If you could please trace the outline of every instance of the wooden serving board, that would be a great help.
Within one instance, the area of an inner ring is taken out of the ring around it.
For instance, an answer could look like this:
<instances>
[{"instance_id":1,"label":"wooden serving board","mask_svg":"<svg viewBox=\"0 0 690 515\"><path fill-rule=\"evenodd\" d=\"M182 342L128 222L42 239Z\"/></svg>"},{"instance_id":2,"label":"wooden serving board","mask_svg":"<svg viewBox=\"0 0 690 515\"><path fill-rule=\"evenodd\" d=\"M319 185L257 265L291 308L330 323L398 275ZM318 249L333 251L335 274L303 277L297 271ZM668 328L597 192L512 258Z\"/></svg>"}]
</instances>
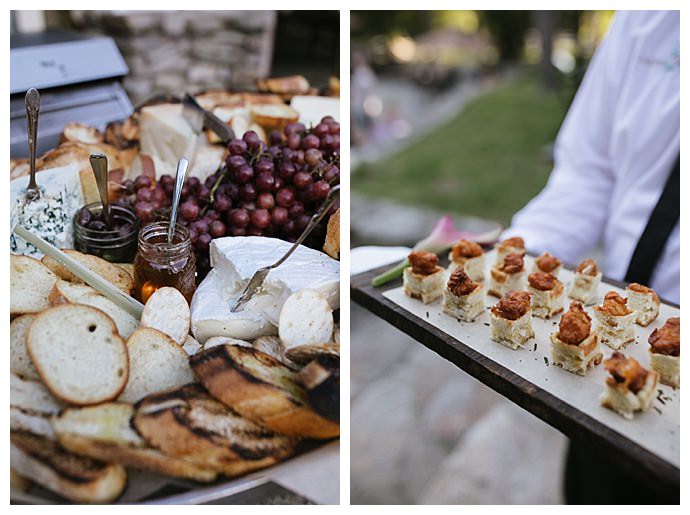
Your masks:
<instances>
[{"instance_id":1,"label":"wooden serving board","mask_svg":"<svg viewBox=\"0 0 690 515\"><path fill-rule=\"evenodd\" d=\"M583 377L567 372L551 363L551 346L549 336L557 327L558 315L549 320L531 319L536 336L521 349L514 351L491 340L488 308L498 300L488 295L485 299L487 310L473 323L460 322L442 312L440 300L428 305L404 295L400 280L380 288L371 286L371 279L389 266L356 275L351 280L351 299L368 309L498 392L559 430L572 439L588 446L596 452L606 453L665 494L678 494L680 458L680 391L660 384L649 412L636 414L634 420L627 420L610 410L601 407L598 400L607 374L601 364ZM679 306L662 301L659 318L645 328L635 325L637 339L622 352L635 358L645 367L649 366L647 338L654 328L660 327L668 317L680 316ZM607 291L614 290L624 295L624 284L604 278L599 290L600 302ZM561 271L559 278L567 289L572 281L572 267ZM486 254L486 276L495 259L495 251ZM601 349L606 359L614 351L603 344ZM528 256L525 260L526 270L532 270L533 258ZM592 306L587 309L591 316Z\"/></svg>"}]
</instances>

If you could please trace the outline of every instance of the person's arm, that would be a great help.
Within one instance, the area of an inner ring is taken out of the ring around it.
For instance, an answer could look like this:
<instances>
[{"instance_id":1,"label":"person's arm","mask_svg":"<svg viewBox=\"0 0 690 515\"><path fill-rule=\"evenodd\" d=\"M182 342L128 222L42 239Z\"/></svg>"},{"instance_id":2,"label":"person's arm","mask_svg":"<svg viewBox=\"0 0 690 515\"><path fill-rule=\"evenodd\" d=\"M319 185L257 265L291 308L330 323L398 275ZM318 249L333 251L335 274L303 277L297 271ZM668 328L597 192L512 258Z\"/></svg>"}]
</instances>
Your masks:
<instances>
[{"instance_id":1,"label":"person's arm","mask_svg":"<svg viewBox=\"0 0 690 515\"><path fill-rule=\"evenodd\" d=\"M555 144L555 165L545 189L513 217L511 226L502 237L523 236L528 249L535 252L549 251L567 262L574 263L600 240L605 226L614 179L609 150L612 122L615 115L616 95L626 55L625 42L625 16L617 15L610 31L594 55L580 87L561 128Z\"/></svg>"}]
</instances>

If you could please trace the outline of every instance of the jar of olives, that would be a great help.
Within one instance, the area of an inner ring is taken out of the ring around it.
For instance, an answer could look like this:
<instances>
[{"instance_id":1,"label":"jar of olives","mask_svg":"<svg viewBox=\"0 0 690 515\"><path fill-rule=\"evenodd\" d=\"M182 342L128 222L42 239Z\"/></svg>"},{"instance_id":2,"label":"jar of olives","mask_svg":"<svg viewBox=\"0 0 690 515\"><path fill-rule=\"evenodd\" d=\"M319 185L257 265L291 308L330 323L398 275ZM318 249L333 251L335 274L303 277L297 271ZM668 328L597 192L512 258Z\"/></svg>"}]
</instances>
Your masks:
<instances>
[{"instance_id":1,"label":"jar of olives","mask_svg":"<svg viewBox=\"0 0 690 515\"><path fill-rule=\"evenodd\" d=\"M73 219L74 248L81 252L95 255L114 263L129 263L133 262L137 249L137 240L140 224L139 220L133 210L126 205L115 203L110 205L112 222L112 226L108 227L104 219L102 205L99 201L82 207L75 215Z\"/></svg>"}]
</instances>

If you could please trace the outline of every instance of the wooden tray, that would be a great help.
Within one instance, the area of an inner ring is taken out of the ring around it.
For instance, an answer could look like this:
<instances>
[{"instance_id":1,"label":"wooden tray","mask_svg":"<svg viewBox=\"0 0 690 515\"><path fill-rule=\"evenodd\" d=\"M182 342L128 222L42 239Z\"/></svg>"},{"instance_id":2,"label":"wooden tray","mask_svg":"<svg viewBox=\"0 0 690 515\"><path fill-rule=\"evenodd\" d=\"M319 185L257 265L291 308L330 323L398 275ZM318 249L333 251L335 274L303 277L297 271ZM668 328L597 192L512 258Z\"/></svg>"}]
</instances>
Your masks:
<instances>
[{"instance_id":1,"label":"wooden tray","mask_svg":"<svg viewBox=\"0 0 690 515\"><path fill-rule=\"evenodd\" d=\"M411 298L407 304L399 293L402 279L379 288L371 286L371 279L390 266L386 266L351 277L351 292L352 300L393 325L496 391L562 432L571 439L587 446L595 452L605 453L665 496L678 496L680 482L679 453L680 432L678 423L680 392L661 385L661 400L655 399L653 406L644 416L663 417L666 410L675 410L665 415L673 420L664 430L664 434L639 435L640 431L632 437L625 432L640 420L626 421L609 410L598 408L597 394L592 399L592 405L585 409L580 409L564 399L552 388L553 382L561 380L568 384L577 384L578 377L554 366L547 368L542 358L549 356L550 342L539 337L538 323L552 325L558 316L546 321L534 319L539 349L533 348L533 339L520 351L494 352L493 346L503 349L499 344L489 341L488 315L484 315L474 323L485 330L486 336L480 340L469 335L471 328L459 329L463 324L456 322L458 330L441 318L450 318L440 312L440 302L426 306ZM663 323L665 317L679 306L662 300L664 313L648 328L635 327L639 342L634 350L638 354L646 348L646 334ZM541 360L545 373L537 380L524 378L524 360ZM625 288L624 283L604 278L600 290L606 291L607 286ZM644 439L663 439L664 452L655 452L659 447L659 440L652 445ZM487 267L495 260L493 253L487 253ZM602 345L605 358L613 351ZM603 390L603 371L598 370L594 373L601 375L601 390ZM487 307L496 300L488 296ZM525 266L531 270L531 257ZM561 277L567 288L569 279ZM569 276L571 272L565 270L561 273ZM551 384L542 382L550 378Z\"/></svg>"}]
</instances>

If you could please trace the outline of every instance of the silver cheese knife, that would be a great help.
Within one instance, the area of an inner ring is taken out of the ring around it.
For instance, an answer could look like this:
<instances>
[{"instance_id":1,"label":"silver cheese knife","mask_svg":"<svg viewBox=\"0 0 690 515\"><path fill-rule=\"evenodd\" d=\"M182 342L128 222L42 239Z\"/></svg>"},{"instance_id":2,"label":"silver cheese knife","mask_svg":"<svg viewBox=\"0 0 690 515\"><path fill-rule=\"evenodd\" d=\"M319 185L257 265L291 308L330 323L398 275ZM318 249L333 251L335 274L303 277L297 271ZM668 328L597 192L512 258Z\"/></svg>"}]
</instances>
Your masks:
<instances>
[{"instance_id":1,"label":"silver cheese knife","mask_svg":"<svg viewBox=\"0 0 690 515\"><path fill-rule=\"evenodd\" d=\"M186 120L195 133L200 133L205 126L216 134L224 144L235 138L234 131L218 117L212 113L202 108L197 102L191 94L187 93L183 100L183 115Z\"/></svg>"},{"instance_id":2,"label":"silver cheese knife","mask_svg":"<svg viewBox=\"0 0 690 515\"><path fill-rule=\"evenodd\" d=\"M253 275L244 291L235 305L231 308L231 312L235 312L239 310L259 291L270 271L284 263L297 248L302 243L325 216L335 201L339 193L340 186L338 185L332 188L324 202L320 208L311 218L309 223L299 237L286 253L277 261L271 265L260 268Z\"/></svg>"}]
</instances>

